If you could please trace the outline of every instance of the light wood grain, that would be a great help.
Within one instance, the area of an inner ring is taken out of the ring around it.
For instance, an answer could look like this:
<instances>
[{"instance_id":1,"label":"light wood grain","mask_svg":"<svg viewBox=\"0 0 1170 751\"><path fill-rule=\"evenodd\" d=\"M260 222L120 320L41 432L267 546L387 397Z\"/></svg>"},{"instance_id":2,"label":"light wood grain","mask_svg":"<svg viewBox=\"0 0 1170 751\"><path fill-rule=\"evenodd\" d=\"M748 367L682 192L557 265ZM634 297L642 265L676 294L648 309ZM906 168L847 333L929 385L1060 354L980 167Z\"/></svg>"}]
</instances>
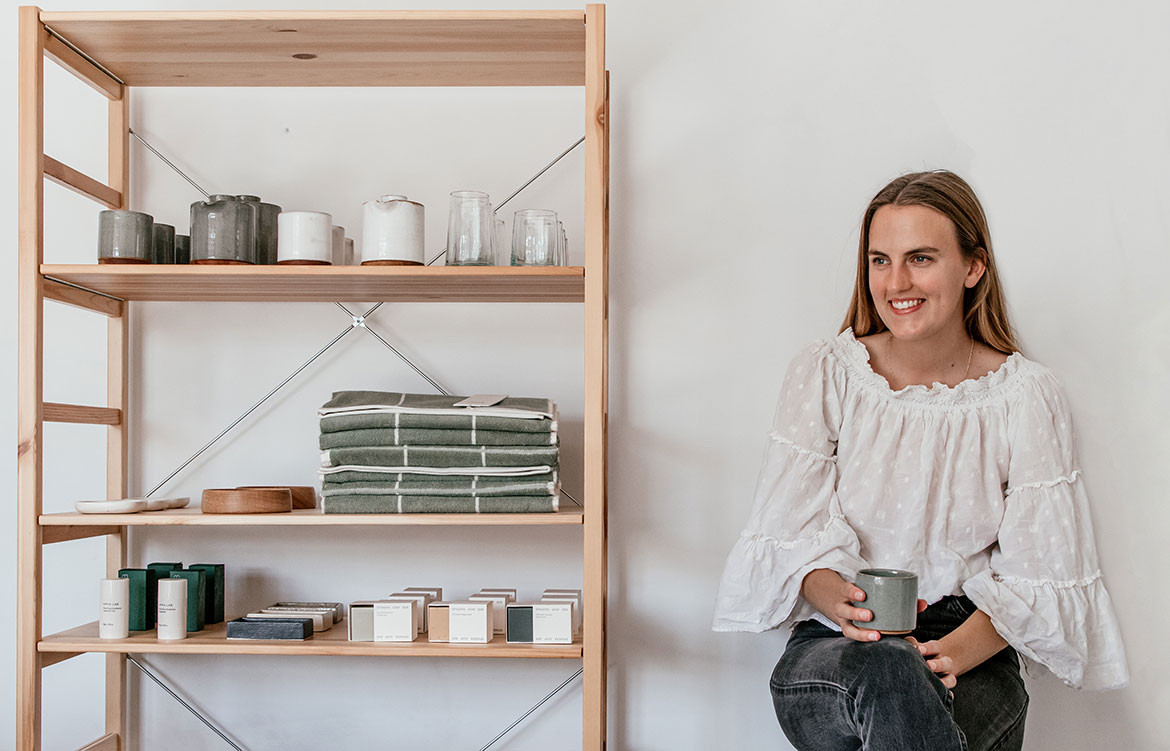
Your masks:
<instances>
[{"instance_id":1,"label":"light wood grain","mask_svg":"<svg viewBox=\"0 0 1170 751\"><path fill-rule=\"evenodd\" d=\"M581 657L581 644L557 645L507 644L503 636L496 636L489 644L453 644L428 642L426 634L421 634L418 640L407 643L348 642L348 623L343 621L303 642L268 640L227 640L225 623L213 624L202 631L188 634L186 639L174 641L158 640L154 631L132 632L129 638L120 640L100 639L97 621L47 637L39 645L40 652L93 652L190 654L384 656L403 657L520 658L572 659Z\"/></svg>"},{"instance_id":2,"label":"light wood grain","mask_svg":"<svg viewBox=\"0 0 1170 751\"><path fill-rule=\"evenodd\" d=\"M46 155L44 159L45 177L84 196L88 197L102 204L108 208L117 208L122 202L118 191Z\"/></svg>"},{"instance_id":3,"label":"light wood grain","mask_svg":"<svg viewBox=\"0 0 1170 751\"><path fill-rule=\"evenodd\" d=\"M68 660L81 655L84 652L47 652L45 653L40 653L40 660L42 669Z\"/></svg>"},{"instance_id":4,"label":"light wood grain","mask_svg":"<svg viewBox=\"0 0 1170 751\"><path fill-rule=\"evenodd\" d=\"M580 267L388 267L352 266L327 267L270 265L260 266L136 265L108 266L90 265L44 265L41 270L46 276L129 301L272 301L315 302L354 301L432 302L555 302L578 303L584 300L584 269Z\"/></svg>"},{"instance_id":5,"label":"light wood grain","mask_svg":"<svg viewBox=\"0 0 1170 751\"><path fill-rule=\"evenodd\" d=\"M92 424L116 426L121 424L121 410L109 408L46 402L43 406L43 421L82 424Z\"/></svg>"},{"instance_id":6,"label":"light wood grain","mask_svg":"<svg viewBox=\"0 0 1170 751\"><path fill-rule=\"evenodd\" d=\"M583 85L585 28L581 11L423 11L195 11L191 12L43 13L44 22L130 86L516 86Z\"/></svg>"},{"instance_id":7,"label":"light wood grain","mask_svg":"<svg viewBox=\"0 0 1170 751\"><path fill-rule=\"evenodd\" d=\"M607 575L607 455L606 438L608 390L608 172L606 167L608 146L607 89L605 66L605 6L591 4L586 7L585 238L586 269L585 292L584 490L585 500L584 565L583 748L587 751L605 751L607 732L607 642L606 619Z\"/></svg>"},{"instance_id":8,"label":"light wood grain","mask_svg":"<svg viewBox=\"0 0 1170 751\"><path fill-rule=\"evenodd\" d=\"M122 316L107 321L107 407L119 410L122 417L118 425L107 427L107 498L123 498L129 496L128 477L128 422L126 418L129 405L129 361L131 305L123 302ZM122 204L117 208L130 208L129 132L129 90L124 88L120 100L109 102L107 115L108 147L107 160L110 185L116 189ZM115 736L119 746L125 734L125 655L111 654L106 658L105 675L105 727L107 734ZM108 536L106 543L106 578L115 578L127 562L128 530L123 528L119 533Z\"/></svg>"},{"instance_id":9,"label":"light wood grain","mask_svg":"<svg viewBox=\"0 0 1170 751\"><path fill-rule=\"evenodd\" d=\"M77 750L80 751L119 751L120 747L120 739L118 734L110 733Z\"/></svg>"},{"instance_id":10,"label":"light wood grain","mask_svg":"<svg viewBox=\"0 0 1170 751\"><path fill-rule=\"evenodd\" d=\"M112 100L121 100L123 85L83 57L59 39L50 35L46 37L45 50L45 55L76 76L95 90Z\"/></svg>"},{"instance_id":11,"label":"light wood grain","mask_svg":"<svg viewBox=\"0 0 1170 751\"><path fill-rule=\"evenodd\" d=\"M122 301L91 291L77 288L55 280L45 279L43 283L43 294L46 299L50 299L80 308L112 317L117 317L122 314L123 306Z\"/></svg>"},{"instance_id":12,"label":"light wood grain","mask_svg":"<svg viewBox=\"0 0 1170 751\"><path fill-rule=\"evenodd\" d=\"M121 527L106 525L102 526L80 525L72 526L59 526L45 527L42 532L42 543L46 545L54 543L107 535L115 535L120 533Z\"/></svg>"},{"instance_id":13,"label":"light wood grain","mask_svg":"<svg viewBox=\"0 0 1170 751\"><path fill-rule=\"evenodd\" d=\"M41 529L37 523L42 508L43 294L39 267L43 259L43 70L45 31L39 20L39 8L29 6L19 8L18 189L18 285L17 534L17 645L16 748L39 750L42 683L36 645L41 635L42 576Z\"/></svg>"},{"instance_id":14,"label":"light wood grain","mask_svg":"<svg viewBox=\"0 0 1170 751\"><path fill-rule=\"evenodd\" d=\"M286 487L268 487L262 488L203 489L201 513L208 514L266 514L292 512L293 506L291 490Z\"/></svg>"},{"instance_id":15,"label":"light wood grain","mask_svg":"<svg viewBox=\"0 0 1170 751\"><path fill-rule=\"evenodd\" d=\"M198 507L162 511L127 514L103 514L57 513L40 515L41 526L104 525L141 527L146 526L457 526L511 526L582 525L585 518L581 509L565 510L552 513L510 514L324 514L321 509L296 509L291 512L271 514L229 515L203 514Z\"/></svg>"}]
</instances>

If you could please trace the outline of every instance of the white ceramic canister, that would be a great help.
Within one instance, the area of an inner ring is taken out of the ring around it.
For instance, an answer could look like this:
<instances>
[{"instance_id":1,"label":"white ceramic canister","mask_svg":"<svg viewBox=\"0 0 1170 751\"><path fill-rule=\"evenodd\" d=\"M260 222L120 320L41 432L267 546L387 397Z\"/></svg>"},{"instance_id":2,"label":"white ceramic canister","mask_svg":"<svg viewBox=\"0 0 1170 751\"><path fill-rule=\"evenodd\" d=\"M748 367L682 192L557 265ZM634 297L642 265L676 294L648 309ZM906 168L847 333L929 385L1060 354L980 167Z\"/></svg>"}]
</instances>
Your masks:
<instances>
[{"instance_id":1,"label":"white ceramic canister","mask_svg":"<svg viewBox=\"0 0 1170 751\"><path fill-rule=\"evenodd\" d=\"M129 637L129 590L130 580L123 578L101 580L100 595L99 637L103 639L124 639Z\"/></svg>"},{"instance_id":2,"label":"white ceramic canister","mask_svg":"<svg viewBox=\"0 0 1170 751\"><path fill-rule=\"evenodd\" d=\"M162 640L170 640L185 639L187 635L187 580L182 578L158 579L157 609L157 639Z\"/></svg>"},{"instance_id":3,"label":"white ceramic canister","mask_svg":"<svg viewBox=\"0 0 1170 751\"><path fill-rule=\"evenodd\" d=\"M361 251L361 263L375 265L421 265L425 263L424 235L424 206L401 195L384 195L376 200L367 201L363 205L363 221Z\"/></svg>"},{"instance_id":4,"label":"white ceramic canister","mask_svg":"<svg viewBox=\"0 0 1170 751\"><path fill-rule=\"evenodd\" d=\"M332 263L332 216L323 212L293 211L278 214L278 238L277 262L281 264L326 265Z\"/></svg>"}]
</instances>

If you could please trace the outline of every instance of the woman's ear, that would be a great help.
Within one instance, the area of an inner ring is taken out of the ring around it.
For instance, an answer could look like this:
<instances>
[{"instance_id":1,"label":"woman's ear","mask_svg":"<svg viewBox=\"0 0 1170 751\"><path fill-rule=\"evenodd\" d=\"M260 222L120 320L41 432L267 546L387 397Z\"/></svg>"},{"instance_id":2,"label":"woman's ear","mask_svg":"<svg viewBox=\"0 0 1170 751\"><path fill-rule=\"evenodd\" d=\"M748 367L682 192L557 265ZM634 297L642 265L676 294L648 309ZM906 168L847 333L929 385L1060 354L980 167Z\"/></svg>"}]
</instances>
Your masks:
<instances>
[{"instance_id":1,"label":"woman's ear","mask_svg":"<svg viewBox=\"0 0 1170 751\"><path fill-rule=\"evenodd\" d=\"M986 262L985 264L986 251L982 248L976 248L975 252L970 259L968 271L965 279L964 286L969 289L975 287L981 279L986 270Z\"/></svg>"}]
</instances>

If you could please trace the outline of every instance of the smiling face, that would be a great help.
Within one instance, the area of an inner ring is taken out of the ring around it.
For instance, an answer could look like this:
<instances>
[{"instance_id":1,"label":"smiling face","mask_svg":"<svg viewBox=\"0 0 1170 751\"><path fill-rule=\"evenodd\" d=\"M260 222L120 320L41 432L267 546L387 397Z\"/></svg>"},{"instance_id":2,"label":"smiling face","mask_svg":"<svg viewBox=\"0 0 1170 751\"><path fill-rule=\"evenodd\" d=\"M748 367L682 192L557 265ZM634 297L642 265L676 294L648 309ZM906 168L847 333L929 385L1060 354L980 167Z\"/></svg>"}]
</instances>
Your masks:
<instances>
[{"instance_id":1,"label":"smiling face","mask_svg":"<svg viewBox=\"0 0 1170 751\"><path fill-rule=\"evenodd\" d=\"M961 251L955 227L949 218L934 209L919 205L900 206L884 205L873 215L870 227L867 259L869 291L881 319L894 337L907 341L927 339L942 334L962 333L964 292L978 283L985 270L984 262L977 258L966 258Z\"/></svg>"}]
</instances>

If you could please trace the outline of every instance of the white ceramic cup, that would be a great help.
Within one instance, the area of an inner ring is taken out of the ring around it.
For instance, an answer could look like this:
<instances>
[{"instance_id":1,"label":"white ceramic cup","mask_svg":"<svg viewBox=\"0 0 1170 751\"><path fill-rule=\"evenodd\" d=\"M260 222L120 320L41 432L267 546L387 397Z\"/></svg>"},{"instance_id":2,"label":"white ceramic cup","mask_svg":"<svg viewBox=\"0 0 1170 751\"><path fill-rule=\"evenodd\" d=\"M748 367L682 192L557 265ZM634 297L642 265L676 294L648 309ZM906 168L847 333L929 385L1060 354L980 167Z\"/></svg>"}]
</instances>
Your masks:
<instances>
[{"instance_id":1,"label":"white ceramic cup","mask_svg":"<svg viewBox=\"0 0 1170 751\"><path fill-rule=\"evenodd\" d=\"M424 231L425 210L422 204L408 200L405 196L389 194L363 204L363 219L361 253L361 262L396 262L414 264L425 264Z\"/></svg>"},{"instance_id":2,"label":"white ceramic cup","mask_svg":"<svg viewBox=\"0 0 1170 751\"><path fill-rule=\"evenodd\" d=\"M278 263L287 264L327 264L333 261L331 238L332 218L330 214L321 212L295 211L278 214Z\"/></svg>"},{"instance_id":3,"label":"white ceramic cup","mask_svg":"<svg viewBox=\"0 0 1170 751\"><path fill-rule=\"evenodd\" d=\"M157 639L162 640L172 640L185 639L187 635L187 580L182 578L158 579L158 591L157 602L158 606L157 631Z\"/></svg>"},{"instance_id":4,"label":"white ceramic cup","mask_svg":"<svg viewBox=\"0 0 1170 751\"><path fill-rule=\"evenodd\" d=\"M103 639L124 639L129 637L129 590L130 580L123 578L101 580L100 595L99 637Z\"/></svg>"}]
</instances>

